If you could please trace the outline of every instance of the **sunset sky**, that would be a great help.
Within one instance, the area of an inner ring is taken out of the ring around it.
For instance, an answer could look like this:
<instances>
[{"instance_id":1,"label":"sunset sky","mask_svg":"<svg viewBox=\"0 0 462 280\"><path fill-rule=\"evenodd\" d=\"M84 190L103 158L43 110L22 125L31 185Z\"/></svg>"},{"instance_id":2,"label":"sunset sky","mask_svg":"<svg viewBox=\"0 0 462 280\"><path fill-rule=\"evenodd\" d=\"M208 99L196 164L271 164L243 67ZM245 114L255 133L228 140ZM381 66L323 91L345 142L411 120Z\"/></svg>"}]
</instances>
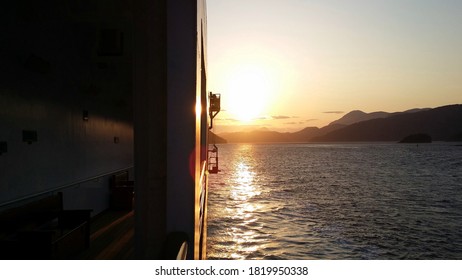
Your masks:
<instances>
[{"instance_id":1,"label":"sunset sky","mask_svg":"<svg viewBox=\"0 0 462 280\"><path fill-rule=\"evenodd\" d=\"M294 131L309 126L323 126L350 111L358 109L366 112L381 111L393 112L416 108L436 107L449 104L462 103L462 1L457 0L249 0L207 0L208 18L208 90L222 94L222 110L215 123L217 132L243 129L234 126L263 127L279 131Z\"/></svg>"}]
</instances>

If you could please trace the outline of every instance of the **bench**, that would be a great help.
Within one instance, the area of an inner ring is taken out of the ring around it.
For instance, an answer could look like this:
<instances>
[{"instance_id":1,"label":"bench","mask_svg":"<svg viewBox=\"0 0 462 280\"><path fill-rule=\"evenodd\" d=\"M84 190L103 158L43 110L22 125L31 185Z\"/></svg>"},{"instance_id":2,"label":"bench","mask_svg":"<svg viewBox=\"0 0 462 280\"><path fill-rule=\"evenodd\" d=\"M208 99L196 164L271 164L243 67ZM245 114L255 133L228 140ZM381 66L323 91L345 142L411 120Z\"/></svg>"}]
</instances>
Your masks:
<instances>
[{"instance_id":1,"label":"bench","mask_svg":"<svg viewBox=\"0 0 462 280\"><path fill-rule=\"evenodd\" d=\"M119 210L130 211L133 209L134 195L134 181L129 180L129 176L128 171L124 171L118 173L111 176L110 181L110 208L113 210Z\"/></svg>"},{"instance_id":2,"label":"bench","mask_svg":"<svg viewBox=\"0 0 462 280\"><path fill-rule=\"evenodd\" d=\"M63 197L61 192L29 203L6 210L0 213L0 259L8 259L12 260L21 259L70 259L84 249L89 247L90 239L90 214L92 210L63 210Z\"/></svg>"}]
</instances>

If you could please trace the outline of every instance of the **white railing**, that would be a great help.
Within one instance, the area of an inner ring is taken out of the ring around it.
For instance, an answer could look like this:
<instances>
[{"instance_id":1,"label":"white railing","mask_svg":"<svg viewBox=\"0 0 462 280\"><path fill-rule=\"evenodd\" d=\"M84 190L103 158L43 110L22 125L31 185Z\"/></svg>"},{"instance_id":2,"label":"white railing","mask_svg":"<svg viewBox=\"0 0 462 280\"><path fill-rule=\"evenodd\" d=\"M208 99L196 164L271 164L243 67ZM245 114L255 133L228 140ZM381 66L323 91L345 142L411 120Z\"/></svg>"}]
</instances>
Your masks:
<instances>
[{"instance_id":1,"label":"white railing","mask_svg":"<svg viewBox=\"0 0 462 280\"><path fill-rule=\"evenodd\" d=\"M200 224L199 226L200 234L200 238L202 238L203 228L205 217L204 212L205 214L206 200L206 195L207 189L206 191L207 185L207 163L205 160L202 165L200 180L200 195L199 193L200 201L200 207L199 220Z\"/></svg>"}]
</instances>

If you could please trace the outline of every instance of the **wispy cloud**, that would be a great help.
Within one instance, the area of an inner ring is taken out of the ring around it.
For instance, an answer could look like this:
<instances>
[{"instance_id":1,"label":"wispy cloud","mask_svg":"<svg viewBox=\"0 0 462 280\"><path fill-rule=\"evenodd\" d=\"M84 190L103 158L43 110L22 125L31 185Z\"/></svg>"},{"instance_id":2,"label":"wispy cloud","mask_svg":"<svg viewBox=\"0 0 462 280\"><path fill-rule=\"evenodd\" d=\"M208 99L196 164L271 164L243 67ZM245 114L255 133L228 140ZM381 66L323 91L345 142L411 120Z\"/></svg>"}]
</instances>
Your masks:
<instances>
[{"instance_id":1,"label":"wispy cloud","mask_svg":"<svg viewBox=\"0 0 462 280\"><path fill-rule=\"evenodd\" d=\"M309 119L305 120L305 122L311 122L319 120L317 119Z\"/></svg>"},{"instance_id":2,"label":"wispy cloud","mask_svg":"<svg viewBox=\"0 0 462 280\"><path fill-rule=\"evenodd\" d=\"M278 115L276 116L270 116L274 119L278 119L276 120L285 119L290 119L291 117L290 116Z\"/></svg>"},{"instance_id":3,"label":"wispy cloud","mask_svg":"<svg viewBox=\"0 0 462 280\"><path fill-rule=\"evenodd\" d=\"M297 119L300 117L296 116L289 116L280 115L276 116L272 116L270 117L274 120L280 120L293 119Z\"/></svg>"},{"instance_id":4,"label":"wispy cloud","mask_svg":"<svg viewBox=\"0 0 462 280\"><path fill-rule=\"evenodd\" d=\"M322 113L329 114L342 114L345 112L343 111L327 111Z\"/></svg>"},{"instance_id":5,"label":"wispy cloud","mask_svg":"<svg viewBox=\"0 0 462 280\"><path fill-rule=\"evenodd\" d=\"M219 118L216 120L222 121L237 122L239 121L237 119L229 118Z\"/></svg>"}]
</instances>

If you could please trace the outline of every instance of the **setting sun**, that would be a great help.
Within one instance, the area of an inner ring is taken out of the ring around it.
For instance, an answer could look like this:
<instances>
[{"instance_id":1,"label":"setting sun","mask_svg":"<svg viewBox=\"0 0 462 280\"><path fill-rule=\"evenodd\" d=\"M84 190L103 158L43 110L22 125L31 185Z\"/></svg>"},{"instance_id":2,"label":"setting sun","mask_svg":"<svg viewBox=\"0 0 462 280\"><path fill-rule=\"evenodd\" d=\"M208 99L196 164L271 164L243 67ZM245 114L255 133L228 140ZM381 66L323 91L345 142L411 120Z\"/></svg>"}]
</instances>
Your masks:
<instances>
[{"instance_id":1,"label":"setting sun","mask_svg":"<svg viewBox=\"0 0 462 280\"><path fill-rule=\"evenodd\" d=\"M235 1L216 0L209 1L208 16L208 89L222 93L223 111L217 130L240 130L239 126L258 128L262 127L282 131L296 131L309 127L323 127L340 117L332 111L346 113L354 110L399 112L413 108L422 108L461 103L460 80L461 59L457 60L462 43L461 28L460 8L462 1L449 1L443 5L438 1L408 1L404 4L379 1L258 1Z\"/></svg>"},{"instance_id":2,"label":"setting sun","mask_svg":"<svg viewBox=\"0 0 462 280\"><path fill-rule=\"evenodd\" d=\"M274 78L270 71L262 66L258 65L241 65L240 67L236 67L230 71L226 87L226 99L225 103L226 109L233 118L242 122L248 122L261 116L266 111L275 90L275 83Z\"/></svg>"}]
</instances>

